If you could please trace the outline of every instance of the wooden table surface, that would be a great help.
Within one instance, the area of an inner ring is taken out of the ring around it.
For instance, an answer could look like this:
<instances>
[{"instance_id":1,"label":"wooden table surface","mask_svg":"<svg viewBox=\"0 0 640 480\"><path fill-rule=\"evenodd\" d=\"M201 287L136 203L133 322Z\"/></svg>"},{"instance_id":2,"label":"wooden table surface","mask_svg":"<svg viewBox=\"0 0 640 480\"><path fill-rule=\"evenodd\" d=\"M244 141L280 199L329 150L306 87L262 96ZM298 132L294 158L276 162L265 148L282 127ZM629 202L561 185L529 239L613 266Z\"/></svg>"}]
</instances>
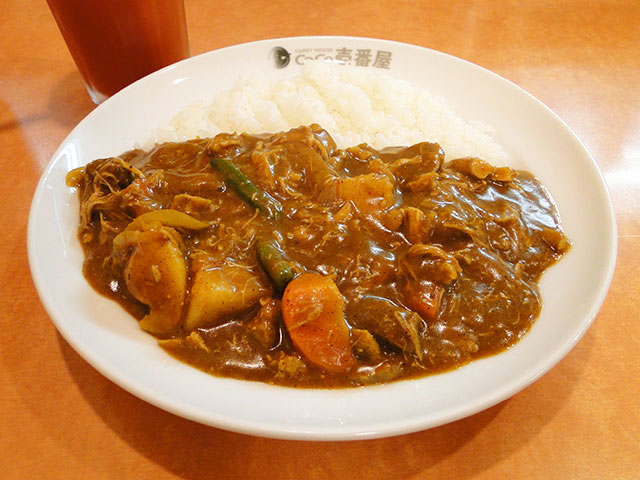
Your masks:
<instances>
[{"instance_id":1,"label":"wooden table surface","mask_svg":"<svg viewBox=\"0 0 640 480\"><path fill-rule=\"evenodd\" d=\"M517 83L547 104L580 136L601 167L613 197L619 229L619 257L611 289L594 324L572 352L545 376L512 398L471 417L433 429L394 438L340 443L269 440L210 428L169 414L136 398L99 374L72 350L56 330L39 301L29 273L25 237L30 202L38 180L54 151L75 125L94 108L44 0L5 0L0 11L0 173L0 226L7 235L0 245L0 322L0 477L12 479L51 478L114 479L213 478L324 479L328 478L393 479L640 479L639 324L640 270L640 1L631 0L498 0L494 2L456 1L284 1L185 0L192 54L252 40L295 35L348 35L384 38L432 48L475 62Z\"/></svg>"}]
</instances>

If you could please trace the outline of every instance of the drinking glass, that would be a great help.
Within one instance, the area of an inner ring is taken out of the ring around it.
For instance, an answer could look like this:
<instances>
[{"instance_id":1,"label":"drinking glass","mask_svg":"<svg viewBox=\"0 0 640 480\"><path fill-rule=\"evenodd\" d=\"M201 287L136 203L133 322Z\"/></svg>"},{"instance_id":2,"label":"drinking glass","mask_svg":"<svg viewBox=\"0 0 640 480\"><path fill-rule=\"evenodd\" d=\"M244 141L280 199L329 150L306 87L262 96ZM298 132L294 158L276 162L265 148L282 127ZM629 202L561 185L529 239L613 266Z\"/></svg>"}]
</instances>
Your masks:
<instances>
[{"instance_id":1,"label":"drinking glass","mask_svg":"<svg viewBox=\"0 0 640 480\"><path fill-rule=\"evenodd\" d=\"M188 38L183 0L46 0L93 101L98 104L129 84L152 72L189 56Z\"/></svg>"}]
</instances>

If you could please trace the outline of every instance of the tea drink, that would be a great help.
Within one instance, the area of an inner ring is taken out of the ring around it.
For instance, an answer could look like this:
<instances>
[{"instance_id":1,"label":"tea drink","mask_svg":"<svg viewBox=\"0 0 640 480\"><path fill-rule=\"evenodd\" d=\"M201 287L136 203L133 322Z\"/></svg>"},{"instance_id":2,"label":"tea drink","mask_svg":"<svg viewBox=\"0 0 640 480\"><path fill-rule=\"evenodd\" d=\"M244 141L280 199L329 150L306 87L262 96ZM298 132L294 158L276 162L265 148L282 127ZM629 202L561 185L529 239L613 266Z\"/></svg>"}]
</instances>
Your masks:
<instances>
[{"instance_id":1,"label":"tea drink","mask_svg":"<svg viewBox=\"0 0 640 480\"><path fill-rule=\"evenodd\" d=\"M189 49L183 0L46 0L71 54L84 80L93 102L99 103L129 84L158 69L188 57Z\"/></svg>"}]
</instances>

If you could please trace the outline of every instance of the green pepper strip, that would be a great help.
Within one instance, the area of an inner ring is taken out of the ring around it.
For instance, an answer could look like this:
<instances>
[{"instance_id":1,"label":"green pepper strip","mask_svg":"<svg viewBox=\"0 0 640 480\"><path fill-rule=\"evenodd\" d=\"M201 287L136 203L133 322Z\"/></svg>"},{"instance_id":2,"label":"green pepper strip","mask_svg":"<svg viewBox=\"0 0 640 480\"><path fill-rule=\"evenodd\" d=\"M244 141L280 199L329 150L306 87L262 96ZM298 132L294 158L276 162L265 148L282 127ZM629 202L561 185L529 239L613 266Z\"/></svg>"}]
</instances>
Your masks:
<instances>
[{"instance_id":1,"label":"green pepper strip","mask_svg":"<svg viewBox=\"0 0 640 480\"><path fill-rule=\"evenodd\" d=\"M283 252L270 242L258 241L257 246L258 258L272 280L278 292L282 293L288 284L295 277L290 267L290 263L286 258Z\"/></svg>"},{"instance_id":2,"label":"green pepper strip","mask_svg":"<svg viewBox=\"0 0 640 480\"><path fill-rule=\"evenodd\" d=\"M211 165L222 174L226 181L231 184L240 196L246 201L272 219L277 220L282 212L282 206L280 202L267 193L260 189L236 166L229 160L225 158L213 157L211 160Z\"/></svg>"}]
</instances>

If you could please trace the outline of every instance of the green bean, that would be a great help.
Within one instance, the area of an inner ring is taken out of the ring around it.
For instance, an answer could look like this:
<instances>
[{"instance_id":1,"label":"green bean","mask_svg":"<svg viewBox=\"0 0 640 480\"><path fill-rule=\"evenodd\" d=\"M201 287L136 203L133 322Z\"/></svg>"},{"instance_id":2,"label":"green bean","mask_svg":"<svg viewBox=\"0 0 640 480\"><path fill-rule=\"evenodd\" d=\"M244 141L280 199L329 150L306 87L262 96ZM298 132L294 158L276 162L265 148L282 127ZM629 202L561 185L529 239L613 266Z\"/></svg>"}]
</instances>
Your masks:
<instances>
[{"instance_id":1,"label":"green bean","mask_svg":"<svg viewBox=\"0 0 640 480\"><path fill-rule=\"evenodd\" d=\"M259 259L275 286L278 292L282 294L288 283L295 277L290 267L290 261L287 260L284 253L272 243L259 240L256 247Z\"/></svg>"},{"instance_id":2,"label":"green bean","mask_svg":"<svg viewBox=\"0 0 640 480\"><path fill-rule=\"evenodd\" d=\"M279 201L274 198L266 192L260 189L235 165L229 159L217 157L211 158L211 165L222 174L226 181L231 184L238 194L246 201L269 217L275 220L279 218L282 211L282 206Z\"/></svg>"}]
</instances>

